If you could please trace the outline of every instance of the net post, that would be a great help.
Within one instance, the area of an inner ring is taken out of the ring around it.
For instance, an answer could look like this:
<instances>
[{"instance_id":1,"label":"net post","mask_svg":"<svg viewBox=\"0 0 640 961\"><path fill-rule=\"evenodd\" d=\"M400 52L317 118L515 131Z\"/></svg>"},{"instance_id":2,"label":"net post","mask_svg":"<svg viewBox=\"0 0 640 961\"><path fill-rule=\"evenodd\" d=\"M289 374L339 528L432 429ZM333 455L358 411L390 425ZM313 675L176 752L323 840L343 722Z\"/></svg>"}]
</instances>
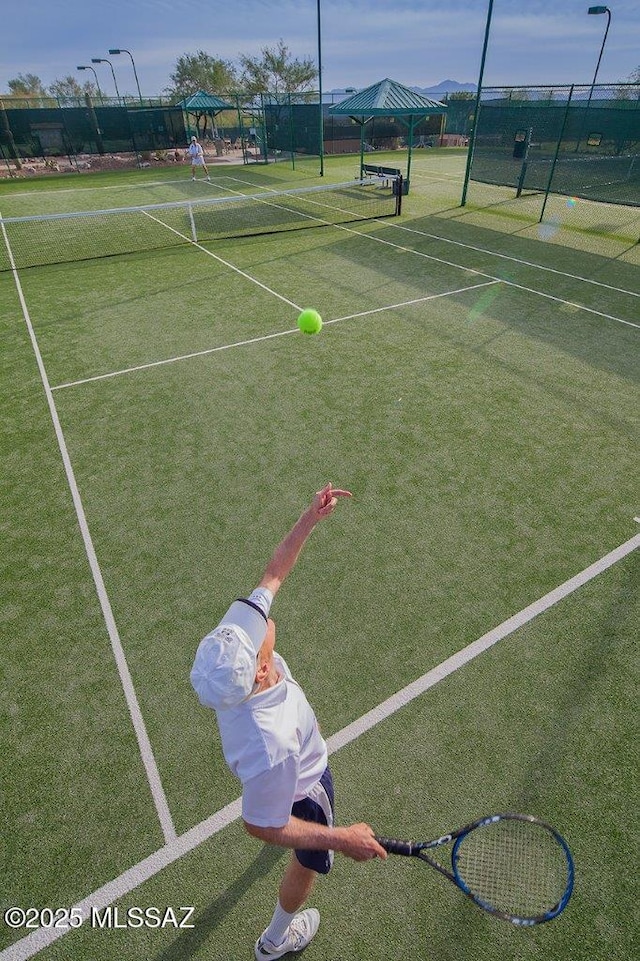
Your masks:
<instances>
[{"instance_id":1,"label":"net post","mask_svg":"<svg viewBox=\"0 0 640 961\"><path fill-rule=\"evenodd\" d=\"M404 179L401 173L400 175L393 180L393 191L396 197L395 211L395 215L398 216L402 213L402 198L404 190Z\"/></svg>"},{"instance_id":2,"label":"net post","mask_svg":"<svg viewBox=\"0 0 640 961\"><path fill-rule=\"evenodd\" d=\"M10 125L6 111L4 102L0 98L0 128L5 136L9 150L9 154L14 161L17 170L22 170L22 164Z\"/></svg>"}]
</instances>

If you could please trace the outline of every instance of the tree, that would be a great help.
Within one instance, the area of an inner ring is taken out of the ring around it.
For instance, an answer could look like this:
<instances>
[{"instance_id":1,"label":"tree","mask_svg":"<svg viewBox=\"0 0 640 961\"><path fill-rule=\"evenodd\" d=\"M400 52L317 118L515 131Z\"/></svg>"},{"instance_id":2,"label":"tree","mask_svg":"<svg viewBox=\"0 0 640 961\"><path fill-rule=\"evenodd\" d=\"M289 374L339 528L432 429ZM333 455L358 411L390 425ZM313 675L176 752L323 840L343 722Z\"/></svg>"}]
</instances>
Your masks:
<instances>
[{"instance_id":1,"label":"tree","mask_svg":"<svg viewBox=\"0 0 640 961\"><path fill-rule=\"evenodd\" d=\"M616 100L626 100L637 99L636 91L632 91L626 86L622 86L615 89L614 94ZM638 66L627 78L623 83L628 84L636 84L640 83L640 66Z\"/></svg>"},{"instance_id":2,"label":"tree","mask_svg":"<svg viewBox=\"0 0 640 961\"><path fill-rule=\"evenodd\" d=\"M29 73L25 75L19 73L17 77L8 81L8 87L11 95L19 97L26 97L30 96L41 97L46 96L46 92L39 77Z\"/></svg>"},{"instance_id":3,"label":"tree","mask_svg":"<svg viewBox=\"0 0 640 961\"><path fill-rule=\"evenodd\" d=\"M194 54L185 54L178 58L174 72L170 76L172 84L164 90L176 101L186 98L201 89L212 94L223 94L235 87L237 83L235 66L230 62L215 58L201 50Z\"/></svg>"},{"instance_id":4,"label":"tree","mask_svg":"<svg viewBox=\"0 0 640 961\"><path fill-rule=\"evenodd\" d=\"M236 68L232 63L212 56L201 50L194 54L185 54L177 59L175 72L170 75L173 84L165 90L174 101L180 101L201 90L211 94L222 95L236 86ZM194 111L195 125L199 136L205 136L207 132L208 111ZM204 125L200 127L204 117Z\"/></svg>"},{"instance_id":5,"label":"tree","mask_svg":"<svg viewBox=\"0 0 640 961\"><path fill-rule=\"evenodd\" d=\"M242 69L241 82L243 91L250 95L258 93L292 93L308 89L310 85L318 76L318 72L313 61L308 58L304 60L292 60L290 52L281 38L276 47L265 46L261 51L261 56L253 58L246 55L241 55L240 64Z\"/></svg>"},{"instance_id":6,"label":"tree","mask_svg":"<svg viewBox=\"0 0 640 961\"><path fill-rule=\"evenodd\" d=\"M70 75L62 79L54 81L49 88L50 95L61 100L78 100L83 98L85 93L89 93L93 98L98 93L95 84L88 81L81 85L74 76Z\"/></svg>"}]
</instances>

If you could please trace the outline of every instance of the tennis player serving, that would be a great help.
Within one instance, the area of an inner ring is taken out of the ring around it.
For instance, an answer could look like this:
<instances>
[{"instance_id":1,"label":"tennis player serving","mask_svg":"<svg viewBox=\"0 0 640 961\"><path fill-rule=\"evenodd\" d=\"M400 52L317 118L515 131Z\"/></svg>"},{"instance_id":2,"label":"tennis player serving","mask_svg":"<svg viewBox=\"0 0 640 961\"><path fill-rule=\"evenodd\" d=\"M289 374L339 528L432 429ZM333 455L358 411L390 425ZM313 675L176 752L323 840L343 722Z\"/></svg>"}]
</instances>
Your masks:
<instances>
[{"instance_id":1,"label":"tennis player serving","mask_svg":"<svg viewBox=\"0 0 640 961\"><path fill-rule=\"evenodd\" d=\"M277 959L288 953L302 950L316 934L320 919L317 909L299 910L309 897L317 874L329 874L335 850L359 861L388 856L369 825L361 823L343 827L334 826L334 794L327 749L310 705L282 657L275 652L276 627L269 615L273 598L298 559L305 542L317 523L333 514L340 499L352 497L349 491L335 488L329 483L319 491L272 555L259 586L247 597L235 601L216 627L199 644L190 680L202 704L215 710L225 759L230 769L242 782L242 816L247 832L264 842L294 850L280 885L278 901L270 923L255 944L255 959Z\"/></svg>"}]
</instances>

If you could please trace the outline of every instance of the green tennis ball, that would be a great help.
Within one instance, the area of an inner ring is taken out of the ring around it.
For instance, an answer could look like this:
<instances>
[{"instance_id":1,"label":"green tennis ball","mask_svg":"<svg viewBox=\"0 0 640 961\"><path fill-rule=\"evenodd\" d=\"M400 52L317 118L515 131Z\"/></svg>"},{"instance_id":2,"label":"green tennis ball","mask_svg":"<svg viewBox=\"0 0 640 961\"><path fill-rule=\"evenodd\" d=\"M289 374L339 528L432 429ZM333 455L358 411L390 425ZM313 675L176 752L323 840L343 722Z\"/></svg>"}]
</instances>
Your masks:
<instances>
[{"instance_id":1,"label":"green tennis ball","mask_svg":"<svg viewBox=\"0 0 640 961\"><path fill-rule=\"evenodd\" d=\"M298 326L301 332L308 334L315 334L319 333L322 327L322 320L320 315L315 309L305 309L300 314L298 318Z\"/></svg>"}]
</instances>

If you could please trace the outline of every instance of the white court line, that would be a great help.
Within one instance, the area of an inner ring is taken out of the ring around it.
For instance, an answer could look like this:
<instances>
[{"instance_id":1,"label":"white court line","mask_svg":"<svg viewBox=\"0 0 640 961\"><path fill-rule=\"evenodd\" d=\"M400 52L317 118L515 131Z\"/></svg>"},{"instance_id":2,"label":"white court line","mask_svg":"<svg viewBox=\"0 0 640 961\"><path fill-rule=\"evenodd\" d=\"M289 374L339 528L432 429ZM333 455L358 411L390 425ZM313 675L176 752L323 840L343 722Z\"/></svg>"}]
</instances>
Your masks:
<instances>
[{"instance_id":1,"label":"white court line","mask_svg":"<svg viewBox=\"0 0 640 961\"><path fill-rule=\"evenodd\" d=\"M190 166L186 164L186 176L173 180L158 180L125 184L115 184L98 186L94 185L88 186L72 186L65 188L58 188L39 191L37 196L57 195L63 193L74 193L106 191L123 191L127 189L136 189L178 184L191 183ZM11 193L11 197L33 197L33 190ZM216 186L226 177L222 177L211 182L210 186Z\"/></svg>"},{"instance_id":2,"label":"white court line","mask_svg":"<svg viewBox=\"0 0 640 961\"><path fill-rule=\"evenodd\" d=\"M624 288L620 288L603 282L539 264L491 250L437 235L392 222L389 226L414 234L485 254L525 266L556 274L572 280L577 280L620 293L640 298L640 293Z\"/></svg>"},{"instance_id":3,"label":"white court line","mask_svg":"<svg viewBox=\"0 0 640 961\"><path fill-rule=\"evenodd\" d=\"M395 249L486 278L489 283L500 283L591 314L628 326L640 329L640 325L620 318L511 281L474 268L464 266L357 230L342 224L334 225L343 231L372 240ZM142 370L186 360L236 346L240 346L294 333L293 329L245 341L170 358L58 385L51 389L59 390ZM244 271L209 250L147 211L142 211L149 217L217 261L299 311L300 307ZM576 280L584 280L621 293L634 293L622 289L504 255L494 255L526 266L537 267ZM435 235L428 234L397 224L390 224L382 220L372 222L401 229L437 240L448 240ZM493 251L454 241L446 241L452 244L494 256ZM391 306L338 319L345 320L393 308ZM420 299L406 303L418 303ZM421 300L429 300L433 297L426 297ZM328 325L338 321L327 321ZM406 304L393 305L399 307Z\"/></svg>"},{"instance_id":4,"label":"white court line","mask_svg":"<svg viewBox=\"0 0 640 961\"><path fill-rule=\"evenodd\" d=\"M140 365L53 386L52 391L61 390L132 373L152 368L166 365L234 348L241 347L284 336L301 333L296 327L285 330L241 341L223 345ZM325 326L352 319L359 318L420 303L427 301L458 294L499 283L501 281L487 281L474 285L410 300L345 316L324 322Z\"/></svg>"},{"instance_id":5,"label":"white court line","mask_svg":"<svg viewBox=\"0 0 640 961\"><path fill-rule=\"evenodd\" d=\"M415 171L411 170L411 180L412 184L416 180L428 180L429 184L435 183L460 184L460 188L462 188L463 173L458 174L454 173L448 173L444 171L439 172L426 170Z\"/></svg>"},{"instance_id":6,"label":"white court line","mask_svg":"<svg viewBox=\"0 0 640 961\"><path fill-rule=\"evenodd\" d=\"M563 599L622 559L640 546L640 533L624 543L584 570L464 648L351 724L327 739L329 753L333 754L391 716L430 688ZM135 865L73 906L86 920L93 908L100 910L129 893L189 852L208 840L239 818L241 814L241 799L238 798L211 816ZM50 927L37 929L0 953L0 961L26 961L71 930Z\"/></svg>"},{"instance_id":7,"label":"white court line","mask_svg":"<svg viewBox=\"0 0 640 961\"><path fill-rule=\"evenodd\" d=\"M374 220L379 224L481 253L518 264L554 274L634 297L640 297L640 293L592 279L518 258L498 252L425 232L392 221L382 220ZM458 269L467 270L522 290L536 294L556 301L632 327L639 327L639 325L579 304L574 303L516 283L505 278L499 278L481 271L435 257L413 249L394 244L342 224L335 224L339 229L386 244L396 248ZM318 206L324 206L321 202L310 199L309 203L314 203ZM264 201L269 205L269 200Z\"/></svg>"},{"instance_id":8,"label":"white court line","mask_svg":"<svg viewBox=\"0 0 640 961\"><path fill-rule=\"evenodd\" d=\"M205 253L213 259L232 270L238 274L285 303L299 311L302 309L292 301L280 294L228 261L208 250L200 244L195 241L151 214L146 210L141 210L146 216L160 224L170 231L189 243L194 247Z\"/></svg>"},{"instance_id":9,"label":"white court line","mask_svg":"<svg viewBox=\"0 0 640 961\"><path fill-rule=\"evenodd\" d=\"M114 656L138 743L153 799L166 842L170 842L176 838L176 833L132 680L88 526L86 516L44 364L26 303L5 227L0 218L0 224L25 322L36 359L44 389L86 552L111 643Z\"/></svg>"},{"instance_id":10,"label":"white court line","mask_svg":"<svg viewBox=\"0 0 640 961\"><path fill-rule=\"evenodd\" d=\"M340 230L369 239L402 251L461 270L465 270L512 287L597 316L639 329L640 325L571 301L544 292L485 272L424 253L383 239L383 238L359 231L344 224L331 224ZM582 281L620 293L638 296L635 292L613 286L558 270L459 242L450 241L452 244L509 260L519 264L559 274L570 279ZM421 235L438 240L447 240L436 235L430 235L402 225L377 219L371 222ZM320 207L327 206L318 201L309 198L309 202ZM269 201L265 199L265 204L270 205Z\"/></svg>"},{"instance_id":11,"label":"white court line","mask_svg":"<svg viewBox=\"0 0 640 961\"><path fill-rule=\"evenodd\" d=\"M374 241L398 250L435 262L484 277L510 287L524 291L576 309L585 312L632 327L640 329L640 325L571 301L544 292L515 282L507 279L498 277L487 272L453 262L392 242L371 234L361 232L344 225L334 225L339 229ZM387 227L399 229L409 229L399 225L380 220L375 222ZM633 293L624 289L610 288L626 294ZM515 260L519 263L527 265L527 262ZM534 268L540 265L531 264ZM488 249L485 253L492 254ZM584 278L574 277L579 280ZM433 239L445 239L435 237ZM603 284L599 286L608 286Z\"/></svg>"}]
</instances>

